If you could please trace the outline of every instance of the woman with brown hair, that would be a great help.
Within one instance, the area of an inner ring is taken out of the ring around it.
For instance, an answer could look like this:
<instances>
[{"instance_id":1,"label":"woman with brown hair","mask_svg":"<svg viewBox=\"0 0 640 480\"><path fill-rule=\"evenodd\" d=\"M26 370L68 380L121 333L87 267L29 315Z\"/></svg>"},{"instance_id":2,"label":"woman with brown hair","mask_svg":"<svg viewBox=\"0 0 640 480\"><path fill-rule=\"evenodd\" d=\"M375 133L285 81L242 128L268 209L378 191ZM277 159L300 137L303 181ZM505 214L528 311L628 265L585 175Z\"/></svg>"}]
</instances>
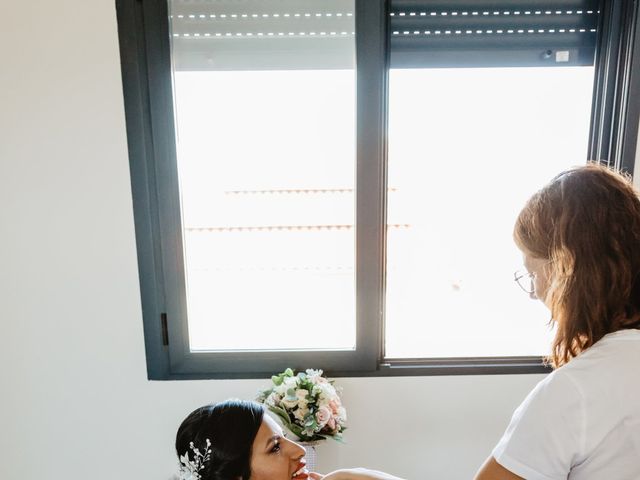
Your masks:
<instances>
[{"instance_id":1,"label":"woman with brown hair","mask_svg":"<svg viewBox=\"0 0 640 480\"><path fill-rule=\"evenodd\" d=\"M510 480L524 478L530 480L640 480L640 199L627 178L605 167L593 164L563 172L530 198L517 218L513 239L523 254L526 271L514 278L532 298L541 300L549 308L556 331L549 360L554 370L536 386L514 413L509 426L489 458L477 473L475 480ZM313 478L328 480L364 480L378 477L354 470L344 470Z\"/></svg>"},{"instance_id":2,"label":"woman with brown hair","mask_svg":"<svg viewBox=\"0 0 640 480\"><path fill-rule=\"evenodd\" d=\"M526 273L515 278L531 296L544 302L549 309L556 332L549 361L555 370L539 383L515 412L508 428L477 476L476 480L495 479L639 479L640 472L640 199L627 178L605 167L593 164L565 171L531 197L519 215L514 228L514 239L523 254Z\"/></svg>"}]
</instances>

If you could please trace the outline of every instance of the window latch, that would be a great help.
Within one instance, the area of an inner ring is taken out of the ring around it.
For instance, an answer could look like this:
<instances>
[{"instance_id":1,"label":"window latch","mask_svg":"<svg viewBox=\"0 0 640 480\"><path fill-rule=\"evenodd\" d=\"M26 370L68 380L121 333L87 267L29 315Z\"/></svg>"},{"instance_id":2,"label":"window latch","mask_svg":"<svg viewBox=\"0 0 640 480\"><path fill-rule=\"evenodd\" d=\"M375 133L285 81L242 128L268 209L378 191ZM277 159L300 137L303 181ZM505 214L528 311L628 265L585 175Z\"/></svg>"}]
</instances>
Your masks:
<instances>
[{"instance_id":1,"label":"window latch","mask_svg":"<svg viewBox=\"0 0 640 480\"><path fill-rule=\"evenodd\" d=\"M167 321L167 314L163 312L160 316L161 316L162 341L163 346L168 346L169 344L168 330Z\"/></svg>"}]
</instances>

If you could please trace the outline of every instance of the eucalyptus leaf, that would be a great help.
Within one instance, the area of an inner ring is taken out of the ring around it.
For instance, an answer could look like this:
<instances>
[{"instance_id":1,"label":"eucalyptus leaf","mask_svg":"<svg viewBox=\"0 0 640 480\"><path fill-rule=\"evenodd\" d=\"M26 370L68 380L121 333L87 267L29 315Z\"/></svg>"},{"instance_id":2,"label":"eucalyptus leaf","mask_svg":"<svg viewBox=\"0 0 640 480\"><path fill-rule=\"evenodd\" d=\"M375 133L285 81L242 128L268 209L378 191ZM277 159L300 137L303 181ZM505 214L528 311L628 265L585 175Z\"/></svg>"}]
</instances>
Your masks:
<instances>
[{"instance_id":1,"label":"eucalyptus leaf","mask_svg":"<svg viewBox=\"0 0 640 480\"><path fill-rule=\"evenodd\" d=\"M287 395L287 399L292 401L297 399L296 393L296 389L294 388L290 388L289 390L288 388L286 395Z\"/></svg>"}]
</instances>

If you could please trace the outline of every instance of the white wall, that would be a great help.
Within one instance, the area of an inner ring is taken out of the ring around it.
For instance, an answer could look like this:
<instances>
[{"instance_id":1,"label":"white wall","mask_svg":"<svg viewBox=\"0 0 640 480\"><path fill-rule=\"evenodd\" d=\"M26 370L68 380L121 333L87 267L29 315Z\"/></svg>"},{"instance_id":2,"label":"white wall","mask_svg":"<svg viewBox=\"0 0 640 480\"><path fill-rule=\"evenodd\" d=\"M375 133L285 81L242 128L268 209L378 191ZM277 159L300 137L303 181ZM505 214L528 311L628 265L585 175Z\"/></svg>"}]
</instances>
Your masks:
<instances>
[{"instance_id":1,"label":"white wall","mask_svg":"<svg viewBox=\"0 0 640 480\"><path fill-rule=\"evenodd\" d=\"M30 480L53 479L166 479L175 468L172 441L179 421L196 406L232 396L251 398L265 381L149 382L146 376L114 0L4 2L0 44L0 242L0 304L2 308L0 362L0 478ZM504 429L513 409L541 376L340 379L351 420L346 445L327 444L320 448L320 465L326 469L342 465L366 465L388 470L412 479L463 479L471 477Z\"/></svg>"}]
</instances>

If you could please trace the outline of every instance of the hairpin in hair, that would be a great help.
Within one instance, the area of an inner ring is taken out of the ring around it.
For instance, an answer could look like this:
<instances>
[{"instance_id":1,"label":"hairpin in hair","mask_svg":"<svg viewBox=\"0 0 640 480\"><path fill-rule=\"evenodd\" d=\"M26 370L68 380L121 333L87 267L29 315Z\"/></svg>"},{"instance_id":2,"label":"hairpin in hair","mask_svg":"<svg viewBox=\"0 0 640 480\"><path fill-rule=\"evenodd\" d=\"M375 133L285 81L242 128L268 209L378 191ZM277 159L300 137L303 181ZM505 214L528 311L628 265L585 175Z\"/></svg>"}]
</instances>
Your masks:
<instances>
[{"instance_id":1,"label":"hairpin in hair","mask_svg":"<svg viewBox=\"0 0 640 480\"><path fill-rule=\"evenodd\" d=\"M203 454L199 449L195 447L193 442L190 442L190 449L193 453L190 455L193 457L190 461L189 455L189 451L185 452L185 454L180 456L180 462L178 476L178 480L200 480L201 476L200 471L205 468L205 463L210 459L211 449L211 442L207 437L206 442L206 446Z\"/></svg>"}]
</instances>

